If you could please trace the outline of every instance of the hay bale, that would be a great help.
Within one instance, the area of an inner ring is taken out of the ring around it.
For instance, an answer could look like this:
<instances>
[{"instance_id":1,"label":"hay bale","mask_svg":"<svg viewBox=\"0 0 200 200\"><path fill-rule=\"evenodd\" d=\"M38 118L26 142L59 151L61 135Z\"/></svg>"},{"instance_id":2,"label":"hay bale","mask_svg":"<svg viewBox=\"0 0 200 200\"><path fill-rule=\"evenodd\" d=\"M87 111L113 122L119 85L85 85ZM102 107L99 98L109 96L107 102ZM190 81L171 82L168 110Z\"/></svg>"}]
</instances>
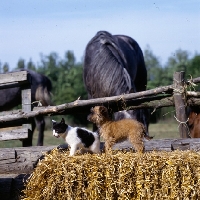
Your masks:
<instances>
[{"instance_id":1,"label":"hay bale","mask_svg":"<svg viewBox=\"0 0 200 200\"><path fill-rule=\"evenodd\" d=\"M69 151L61 151L54 149L48 154L46 154L44 159L38 163L38 165L28 180L24 193L23 200L38 199L46 199L44 200L53 199L85 199L89 200L100 199L166 199L200 199L200 153L193 151L156 152L147 152L142 155L138 153L121 151L113 151L107 155L103 153L100 155L92 154L77 155L69 158Z\"/></svg>"}]
</instances>

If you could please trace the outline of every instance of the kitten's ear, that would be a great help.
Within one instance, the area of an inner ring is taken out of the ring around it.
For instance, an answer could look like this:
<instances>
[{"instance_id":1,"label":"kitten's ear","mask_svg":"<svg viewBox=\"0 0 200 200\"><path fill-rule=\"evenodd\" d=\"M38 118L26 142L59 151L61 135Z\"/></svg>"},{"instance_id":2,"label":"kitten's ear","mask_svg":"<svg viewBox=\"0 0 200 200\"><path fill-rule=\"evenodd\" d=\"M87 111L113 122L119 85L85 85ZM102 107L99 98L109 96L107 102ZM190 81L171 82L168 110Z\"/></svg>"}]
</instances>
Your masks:
<instances>
[{"instance_id":1,"label":"kitten's ear","mask_svg":"<svg viewBox=\"0 0 200 200\"><path fill-rule=\"evenodd\" d=\"M63 117L61 120L62 121L60 122L65 124L65 121Z\"/></svg>"},{"instance_id":2,"label":"kitten's ear","mask_svg":"<svg viewBox=\"0 0 200 200\"><path fill-rule=\"evenodd\" d=\"M54 120L52 120L52 123L56 123L56 121Z\"/></svg>"}]
</instances>

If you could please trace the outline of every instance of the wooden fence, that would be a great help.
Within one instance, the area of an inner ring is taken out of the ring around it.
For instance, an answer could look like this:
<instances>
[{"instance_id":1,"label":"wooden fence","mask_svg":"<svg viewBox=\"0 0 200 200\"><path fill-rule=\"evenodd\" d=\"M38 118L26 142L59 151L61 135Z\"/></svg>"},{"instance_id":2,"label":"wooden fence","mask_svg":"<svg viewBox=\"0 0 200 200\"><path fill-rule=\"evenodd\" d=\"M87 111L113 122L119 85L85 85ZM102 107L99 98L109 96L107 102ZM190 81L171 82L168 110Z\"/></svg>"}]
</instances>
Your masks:
<instances>
[{"instance_id":1,"label":"wooden fence","mask_svg":"<svg viewBox=\"0 0 200 200\"><path fill-rule=\"evenodd\" d=\"M21 71L19 72L10 73L4 74L0 74L0 90L10 88L19 87L21 88L22 106L21 113L27 113L31 111L31 90L30 88L31 78L30 74L26 71ZM0 140L9 140L24 139L28 138L28 135L31 130L31 126L28 120L24 121L19 119L17 123L13 122L8 123L5 127L3 124L4 120L1 121L0 128L8 127L12 127L22 125L22 128L18 129L15 128L7 130L1 130L0 133ZM3 118L15 112L16 111L6 112L8 111L4 112L1 112L0 115ZM0 107L0 111L2 110Z\"/></svg>"},{"instance_id":2,"label":"wooden fence","mask_svg":"<svg viewBox=\"0 0 200 200\"><path fill-rule=\"evenodd\" d=\"M41 107L37 107L32 110L29 108L23 108L26 105L30 105L30 98L28 102L22 101L22 110L12 111L0 116L0 127L7 127L11 124L24 123L28 123L30 118L39 115L58 115L60 114L65 115L74 113L89 112L90 108L96 105L102 105L109 106L114 111L144 108L151 108L155 110L164 107L175 106L176 110L176 117L179 127L180 139L171 139L153 140L145 142L145 147L146 151L150 151L155 150L159 151L163 150L168 151L172 151L178 149L184 150L188 149L200 151L200 139L193 139L189 138L188 129L186 125L187 118L186 115L186 105L192 106L196 105L200 105L200 94L197 92L193 92L187 91L187 87L188 87L200 82L200 77L185 81L184 72L175 72L173 79L174 81L172 85L161 87L146 91L135 93L117 96L86 100L82 100L78 99L73 102L55 106ZM42 159L44 153L56 147L54 146L50 146L48 147L33 147L9 148L0 149L0 193L3 199L15 199L23 187L23 182L33 170L39 159ZM116 144L114 148L127 148L131 147L130 143L124 142L125 143ZM5 139L17 139L7 135L13 135L13 132L2 134L5 136L0 136L0 140ZM26 91L25 93L30 95L30 90L26 87ZM17 85L22 83L21 78ZM25 82L29 79L27 76ZM4 86L5 88L9 86Z\"/></svg>"}]
</instances>

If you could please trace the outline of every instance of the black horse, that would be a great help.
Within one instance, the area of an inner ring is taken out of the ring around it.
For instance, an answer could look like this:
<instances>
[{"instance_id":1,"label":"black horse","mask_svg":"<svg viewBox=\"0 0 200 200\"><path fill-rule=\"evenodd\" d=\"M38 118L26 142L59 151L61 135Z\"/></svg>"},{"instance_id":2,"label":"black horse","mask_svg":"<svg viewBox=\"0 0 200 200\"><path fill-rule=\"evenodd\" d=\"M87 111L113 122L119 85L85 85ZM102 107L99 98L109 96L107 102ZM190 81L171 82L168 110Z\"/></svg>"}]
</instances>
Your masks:
<instances>
[{"instance_id":1,"label":"black horse","mask_svg":"<svg viewBox=\"0 0 200 200\"><path fill-rule=\"evenodd\" d=\"M88 99L95 98L106 97L120 95L126 93L137 92L146 90L147 80L147 71L145 66L143 54L138 44L135 40L130 37L123 35L113 35L108 32L104 31L99 31L89 42L86 47L84 61L83 79L88 95ZM136 119L144 124L148 136L148 127L149 123L148 110L141 109L139 110L133 110L118 112L114 114L114 118L117 120L125 118L131 118Z\"/></svg>"},{"instance_id":2,"label":"black horse","mask_svg":"<svg viewBox=\"0 0 200 200\"><path fill-rule=\"evenodd\" d=\"M31 70L26 70L31 76L31 101L34 102L39 102L44 106L52 105L51 100L51 95L52 85L50 79L45 76L41 74L35 72ZM0 111L4 111L9 110L16 106L21 104L21 88L19 87L14 87L16 88L1 89L0 92L0 97L1 95L0 102ZM45 124L44 117L42 116L36 116L32 121L32 132L31 134L28 138L23 140L23 146L32 146L32 142L33 132L37 124L37 126L39 132L37 144L38 146L42 146L43 145L44 133Z\"/></svg>"}]
</instances>

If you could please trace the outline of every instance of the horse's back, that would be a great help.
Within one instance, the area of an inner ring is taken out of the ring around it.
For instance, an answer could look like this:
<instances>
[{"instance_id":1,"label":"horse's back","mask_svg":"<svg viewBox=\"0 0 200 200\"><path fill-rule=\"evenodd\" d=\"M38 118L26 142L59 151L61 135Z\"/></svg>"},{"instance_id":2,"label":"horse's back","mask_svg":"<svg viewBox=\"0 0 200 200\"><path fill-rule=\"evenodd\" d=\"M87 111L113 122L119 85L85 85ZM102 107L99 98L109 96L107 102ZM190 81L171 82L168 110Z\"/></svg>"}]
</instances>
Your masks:
<instances>
[{"instance_id":1,"label":"horse's back","mask_svg":"<svg viewBox=\"0 0 200 200\"><path fill-rule=\"evenodd\" d=\"M87 46L85 51L84 66L84 75L83 77L86 88L89 94L90 98L94 98L108 96L120 95L120 94L145 90L147 82L147 74L145 66L142 52L137 42L133 39L127 36L123 35L112 35L105 31L99 31L89 42Z\"/></svg>"}]
</instances>

